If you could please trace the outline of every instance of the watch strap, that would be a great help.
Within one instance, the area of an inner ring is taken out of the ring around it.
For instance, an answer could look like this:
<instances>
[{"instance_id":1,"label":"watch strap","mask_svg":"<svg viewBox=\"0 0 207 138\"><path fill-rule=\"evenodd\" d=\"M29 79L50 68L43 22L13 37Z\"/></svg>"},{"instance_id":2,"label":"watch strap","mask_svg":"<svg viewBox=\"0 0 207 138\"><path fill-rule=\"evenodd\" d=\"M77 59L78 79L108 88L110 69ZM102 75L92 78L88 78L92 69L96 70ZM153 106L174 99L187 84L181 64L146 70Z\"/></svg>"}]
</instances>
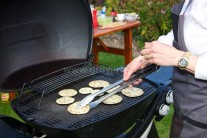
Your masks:
<instances>
[{"instance_id":1,"label":"watch strap","mask_svg":"<svg viewBox=\"0 0 207 138\"><path fill-rule=\"evenodd\" d=\"M189 52L184 52L184 53L181 57L178 62L178 65L180 69L185 69L187 67L189 63L184 67L180 66L180 64L179 63L182 58L186 58L188 61L188 63L191 55Z\"/></svg>"},{"instance_id":2,"label":"watch strap","mask_svg":"<svg viewBox=\"0 0 207 138\"><path fill-rule=\"evenodd\" d=\"M183 56L181 57L185 57L189 60L191 54L188 52L184 52Z\"/></svg>"}]
</instances>

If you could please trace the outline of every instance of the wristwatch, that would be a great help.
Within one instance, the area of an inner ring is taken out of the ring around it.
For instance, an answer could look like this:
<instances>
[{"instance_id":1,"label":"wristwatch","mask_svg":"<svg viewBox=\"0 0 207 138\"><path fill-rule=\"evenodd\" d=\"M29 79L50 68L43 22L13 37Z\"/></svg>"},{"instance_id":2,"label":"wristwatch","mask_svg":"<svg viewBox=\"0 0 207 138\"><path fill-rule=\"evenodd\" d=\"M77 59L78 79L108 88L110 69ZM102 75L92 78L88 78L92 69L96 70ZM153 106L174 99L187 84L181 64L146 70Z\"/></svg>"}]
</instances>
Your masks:
<instances>
[{"instance_id":1,"label":"wristwatch","mask_svg":"<svg viewBox=\"0 0 207 138\"><path fill-rule=\"evenodd\" d=\"M189 59L191 54L189 52L185 52L181 57L178 62L178 66L180 69L184 69L188 66L189 62Z\"/></svg>"}]
</instances>

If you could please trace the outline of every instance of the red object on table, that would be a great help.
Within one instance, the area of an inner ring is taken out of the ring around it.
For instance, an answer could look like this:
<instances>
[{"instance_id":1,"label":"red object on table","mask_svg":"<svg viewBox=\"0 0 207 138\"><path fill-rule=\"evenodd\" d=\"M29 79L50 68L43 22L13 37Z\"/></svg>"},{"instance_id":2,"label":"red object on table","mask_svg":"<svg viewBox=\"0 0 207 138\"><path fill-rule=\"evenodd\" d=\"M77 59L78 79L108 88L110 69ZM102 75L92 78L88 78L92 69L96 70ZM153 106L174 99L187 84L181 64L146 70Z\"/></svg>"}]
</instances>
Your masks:
<instances>
[{"instance_id":1,"label":"red object on table","mask_svg":"<svg viewBox=\"0 0 207 138\"><path fill-rule=\"evenodd\" d=\"M111 14L113 22L115 22L115 17L117 16L117 12L113 11L112 10Z\"/></svg>"},{"instance_id":2,"label":"red object on table","mask_svg":"<svg viewBox=\"0 0 207 138\"><path fill-rule=\"evenodd\" d=\"M117 12L113 11L115 12L111 12L111 16L117 16Z\"/></svg>"},{"instance_id":3,"label":"red object on table","mask_svg":"<svg viewBox=\"0 0 207 138\"><path fill-rule=\"evenodd\" d=\"M97 10L95 9L91 12L93 12L93 26L94 28L98 27L97 13Z\"/></svg>"}]
</instances>

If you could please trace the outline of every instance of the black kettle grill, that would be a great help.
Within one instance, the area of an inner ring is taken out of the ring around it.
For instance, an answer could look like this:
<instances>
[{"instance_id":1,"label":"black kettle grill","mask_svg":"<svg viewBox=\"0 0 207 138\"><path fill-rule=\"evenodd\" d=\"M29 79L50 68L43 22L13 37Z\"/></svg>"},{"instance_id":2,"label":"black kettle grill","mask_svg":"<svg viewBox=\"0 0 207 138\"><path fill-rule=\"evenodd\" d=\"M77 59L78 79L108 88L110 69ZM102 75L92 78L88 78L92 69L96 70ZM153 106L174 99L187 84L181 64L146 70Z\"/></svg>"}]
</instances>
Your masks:
<instances>
[{"instance_id":1,"label":"black kettle grill","mask_svg":"<svg viewBox=\"0 0 207 138\"><path fill-rule=\"evenodd\" d=\"M20 91L19 97L13 100L11 104L13 109L17 114L26 123L22 123L12 118L5 116L1 116L0 121L1 135L5 137L32 137L34 136L84 138L137 137L141 136L148 126L155 115L159 121L163 116L158 114L160 105L166 104L165 97L170 90L171 76L171 72L172 68L161 67L158 71L144 78L142 83L135 87L139 87L144 90L144 94L137 98L129 98L120 94L123 98L123 102L112 106L101 104L84 115L73 115L67 112L67 106L59 105L54 102L58 97L58 91L65 88L72 88L78 90L83 87L87 86L90 81L98 79L108 80L111 84L121 79L123 75L122 68L116 69L106 66L97 64L92 62L93 58L91 53L93 36L92 19L90 8L88 0L2 0L0 3L0 48L1 46L0 55L2 68L0 74L1 91L15 90ZM78 100L84 99L84 95L78 94L75 98ZM133 125L131 130L124 134L123 132Z\"/></svg>"}]
</instances>

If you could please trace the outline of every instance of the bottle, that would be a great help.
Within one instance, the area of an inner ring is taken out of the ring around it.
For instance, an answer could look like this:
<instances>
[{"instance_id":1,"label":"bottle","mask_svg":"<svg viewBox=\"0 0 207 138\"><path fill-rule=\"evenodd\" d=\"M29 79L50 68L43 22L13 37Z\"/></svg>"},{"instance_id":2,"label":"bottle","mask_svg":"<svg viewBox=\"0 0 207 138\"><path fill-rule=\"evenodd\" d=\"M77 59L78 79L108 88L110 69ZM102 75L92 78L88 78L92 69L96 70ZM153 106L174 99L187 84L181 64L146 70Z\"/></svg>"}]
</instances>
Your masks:
<instances>
[{"instance_id":1,"label":"bottle","mask_svg":"<svg viewBox=\"0 0 207 138\"><path fill-rule=\"evenodd\" d=\"M97 14L97 10L95 9L91 12L93 12L92 16L93 14L93 26L94 28L98 27L98 23Z\"/></svg>"},{"instance_id":2,"label":"bottle","mask_svg":"<svg viewBox=\"0 0 207 138\"><path fill-rule=\"evenodd\" d=\"M112 20L114 23L116 21L115 18L117 14L117 13L113 7L111 12Z\"/></svg>"},{"instance_id":3,"label":"bottle","mask_svg":"<svg viewBox=\"0 0 207 138\"><path fill-rule=\"evenodd\" d=\"M101 11L101 17L104 18L106 17L106 6L104 6Z\"/></svg>"}]
</instances>

